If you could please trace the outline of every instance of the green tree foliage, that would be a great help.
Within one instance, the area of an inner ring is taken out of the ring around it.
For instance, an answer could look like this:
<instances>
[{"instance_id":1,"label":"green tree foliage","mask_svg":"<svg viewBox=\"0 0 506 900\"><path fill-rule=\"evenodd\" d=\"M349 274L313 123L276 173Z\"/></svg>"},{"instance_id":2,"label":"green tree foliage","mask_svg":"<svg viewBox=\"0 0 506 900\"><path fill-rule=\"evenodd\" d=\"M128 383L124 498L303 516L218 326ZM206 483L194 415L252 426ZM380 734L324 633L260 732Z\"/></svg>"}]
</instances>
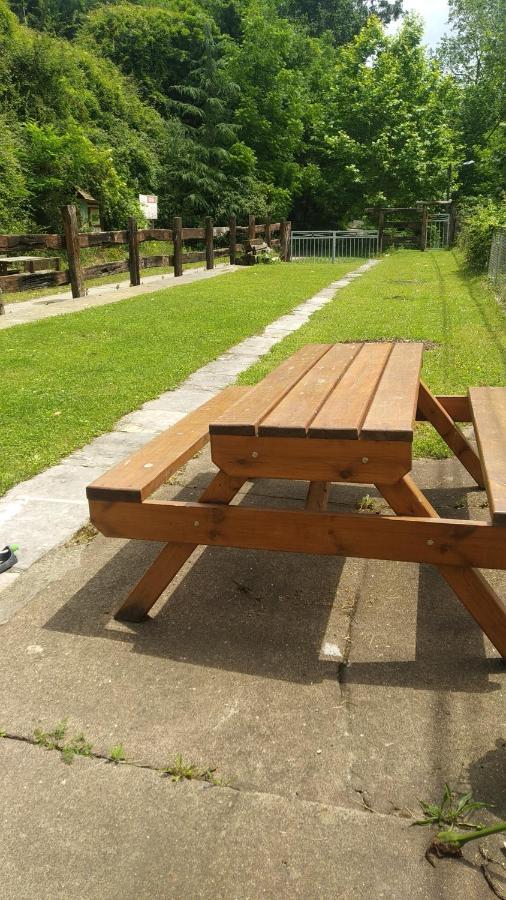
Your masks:
<instances>
[{"instance_id":1,"label":"green tree foliage","mask_svg":"<svg viewBox=\"0 0 506 900\"><path fill-rule=\"evenodd\" d=\"M504 0L450 0L450 20L452 27L452 34L441 42L438 55L447 71L451 73L461 88L459 116L466 160L474 159L474 165L461 168L459 180L463 183L463 194L490 195L499 198L506 188L506 8Z\"/></svg>"},{"instance_id":2,"label":"green tree foliage","mask_svg":"<svg viewBox=\"0 0 506 900\"><path fill-rule=\"evenodd\" d=\"M73 198L77 186L99 197L106 226L121 227L130 211L138 214L137 193L151 192L159 195L159 223L166 224L175 215L183 215L187 224L196 224L207 214L223 221L232 213L291 217L297 224L322 227L344 224L368 205L380 203L410 205L419 199L444 195L449 164L458 180L460 162L471 152L477 163L469 174L471 192L499 197L504 153L504 74L500 63L505 39L497 15L504 0L450 0L457 38L446 41L436 61L429 58L421 43L421 25L409 16L397 36L387 37L383 26L401 13L401 0L9 0L0 0L0 124L4 138L0 147L0 230L59 227L59 205Z\"/></svg>"},{"instance_id":3,"label":"green tree foliage","mask_svg":"<svg viewBox=\"0 0 506 900\"><path fill-rule=\"evenodd\" d=\"M361 213L366 205L411 205L418 199L441 196L445 188L447 168L454 158L452 119L455 102L452 80L441 75L437 65L428 60L421 44L422 28L416 17L407 17L399 33L393 37L386 37L378 19L372 17L356 38L338 51L331 82L312 140L313 174L302 199L306 221L343 221L352 213Z\"/></svg>"},{"instance_id":4,"label":"green tree foliage","mask_svg":"<svg viewBox=\"0 0 506 900\"><path fill-rule=\"evenodd\" d=\"M402 10L402 0L286 0L283 7L289 15L300 19L307 27L311 34L318 36L327 32L336 46L340 46L351 40L361 29L372 14L378 17L382 22L387 23L398 18Z\"/></svg>"}]
</instances>

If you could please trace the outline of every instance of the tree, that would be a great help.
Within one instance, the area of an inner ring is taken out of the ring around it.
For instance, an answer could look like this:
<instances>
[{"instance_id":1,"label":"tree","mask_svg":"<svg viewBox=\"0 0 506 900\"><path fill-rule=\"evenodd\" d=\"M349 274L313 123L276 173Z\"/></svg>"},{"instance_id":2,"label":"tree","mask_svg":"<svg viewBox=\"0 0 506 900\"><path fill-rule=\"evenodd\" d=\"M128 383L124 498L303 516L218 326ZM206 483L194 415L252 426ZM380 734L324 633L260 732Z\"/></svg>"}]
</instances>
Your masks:
<instances>
[{"instance_id":1,"label":"tree","mask_svg":"<svg viewBox=\"0 0 506 900\"><path fill-rule=\"evenodd\" d=\"M442 197L446 183L447 168L456 156L452 125L452 113L455 102L452 79L442 76L436 64L428 61L421 43L422 27L416 17L407 17L398 35L387 38L378 19L372 18L353 41L339 50L330 88L321 109L321 118L313 134L311 156L314 166L309 184L305 186L302 202L306 224L344 224L351 214L362 214L365 206L378 204L411 205L424 197Z\"/></svg>"},{"instance_id":2,"label":"tree","mask_svg":"<svg viewBox=\"0 0 506 900\"><path fill-rule=\"evenodd\" d=\"M464 194L486 194L499 197L506 188L506 71L504 63L506 56L506 12L504 0L450 0L450 22L452 26L452 34L443 40L438 50L438 57L447 72L451 73L461 87L459 117L465 151L465 158L474 160L474 164L460 170Z\"/></svg>"},{"instance_id":3,"label":"tree","mask_svg":"<svg viewBox=\"0 0 506 900\"><path fill-rule=\"evenodd\" d=\"M370 15L374 15L386 24L398 18L402 11L402 0L283 0L281 8L288 16L300 19L306 26L312 35L319 36L327 32L332 36L332 40L335 46L340 46L351 40L365 24Z\"/></svg>"}]
</instances>

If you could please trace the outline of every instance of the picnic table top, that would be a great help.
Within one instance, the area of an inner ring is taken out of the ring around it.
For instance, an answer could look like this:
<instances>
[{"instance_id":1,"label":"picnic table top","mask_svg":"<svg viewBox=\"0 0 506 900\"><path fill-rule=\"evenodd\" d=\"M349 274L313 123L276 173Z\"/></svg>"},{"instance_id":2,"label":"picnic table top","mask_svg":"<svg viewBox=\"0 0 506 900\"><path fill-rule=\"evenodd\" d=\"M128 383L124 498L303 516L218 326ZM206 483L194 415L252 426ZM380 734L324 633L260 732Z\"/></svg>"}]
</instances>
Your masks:
<instances>
[{"instance_id":1,"label":"picnic table top","mask_svg":"<svg viewBox=\"0 0 506 900\"><path fill-rule=\"evenodd\" d=\"M412 441L420 379L423 349L423 343L364 342L336 344L308 344L270 373L245 396L228 408L209 425L210 434L251 435L262 437L300 437L357 440Z\"/></svg>"}]
</instances>

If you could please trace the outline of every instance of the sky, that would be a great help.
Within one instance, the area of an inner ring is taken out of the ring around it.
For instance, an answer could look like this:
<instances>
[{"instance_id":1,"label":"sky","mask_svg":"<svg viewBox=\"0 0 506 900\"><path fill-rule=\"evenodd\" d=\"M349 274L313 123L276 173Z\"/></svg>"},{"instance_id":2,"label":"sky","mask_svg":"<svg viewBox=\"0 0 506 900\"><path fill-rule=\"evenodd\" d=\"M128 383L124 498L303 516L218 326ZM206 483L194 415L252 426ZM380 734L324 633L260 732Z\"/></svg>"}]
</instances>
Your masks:
<instances>
[{"instance_id":1,"label":"sky","mask_svg":"<svg viewBox=\"0 0 506 900\"><path fill-rule=\"evenodd\" d=\"M421 15L425 21L425 29L424 40L430 47L435 47L438 42L447 29L448 9L448 4L447 0L404 0L403 6L405 11L414 11ZM399 26L399 22L390 24L387 30L391 33L395 33Z\"/></svg>"}]
</instances>

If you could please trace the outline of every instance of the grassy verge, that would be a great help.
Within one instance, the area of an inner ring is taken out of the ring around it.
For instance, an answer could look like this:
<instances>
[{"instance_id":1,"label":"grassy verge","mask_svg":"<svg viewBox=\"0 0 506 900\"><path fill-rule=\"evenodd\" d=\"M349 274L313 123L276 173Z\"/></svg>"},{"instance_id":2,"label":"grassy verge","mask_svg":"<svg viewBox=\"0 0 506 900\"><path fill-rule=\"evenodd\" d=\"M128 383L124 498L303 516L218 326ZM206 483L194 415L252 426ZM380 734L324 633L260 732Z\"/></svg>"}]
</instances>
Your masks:
<instances>
[{"instance_id":1,"label":"grassy verge","mask_svg":"<svg viewBox=\"0 0 506 900\"><path fill-rule=\"evenodd\" d=\"M83 267L101 263L124 259L127 251L124 247L112 247L110 248L89 248L81 251L81 259ZM9 293L3 293L1 297L3 303L15 303L63 293L70 291L70 284L46 288ZM128 272L123 272L103 276L92 279L86 281L86 288L91 287L128 282L130 277ZM161 242L147 242L141 245L141 255L167 255L172 252L172 246ZM162 275L168 273L173 273L173 267L152 267L141 270L141 280L152 275ZM183 263L183 270L197 268L205 268L205 263L201 262ZM217 265L230 262L228 256L215 259ZM65 252L62 252L61 269L65 269L67 265ZM42 252L38 255L52 255L48 252ZM189 247L183 251L190 251Z\"/></svg>"},{"instance_id":2,"label":"grassy verge","mask_svg":"<svg viewBox=\"0 0 506 900\"><path fill-rule=\"evenodd\" d=\"M0 421L0 492L54 463L95 436L110 430L118 418L164 391L175 387L189 374L247 336L253 334L355 266L357 261L349 260L334 264L302 264L250 267L227 276L132 298L109 305L0 331Z\"/></svg>"},{"instance_id":3,"label":"grassy verge","mask_svg":"<svg viewBox=\"0 0 506 900\"><path fill-rule=\"evenodd\" d=\"M467 275L458 253L443 251L434 251L423 254L412 251L400 251L390 255L363 277L341 290L334 301L315 314L307 324L279 344L241 377L242 383L255 383L276 365L302 345L311 342L332 342L356 340L404 339L426 341L431 348L424 355L423 377L437 393L465 393L470 385L498 385L506 382L506 321L502 310L484 279ZM415 440L415 455L441 457L449 455L446 446L428 425L419 425Z\"/></svg>"}]
</instances>

